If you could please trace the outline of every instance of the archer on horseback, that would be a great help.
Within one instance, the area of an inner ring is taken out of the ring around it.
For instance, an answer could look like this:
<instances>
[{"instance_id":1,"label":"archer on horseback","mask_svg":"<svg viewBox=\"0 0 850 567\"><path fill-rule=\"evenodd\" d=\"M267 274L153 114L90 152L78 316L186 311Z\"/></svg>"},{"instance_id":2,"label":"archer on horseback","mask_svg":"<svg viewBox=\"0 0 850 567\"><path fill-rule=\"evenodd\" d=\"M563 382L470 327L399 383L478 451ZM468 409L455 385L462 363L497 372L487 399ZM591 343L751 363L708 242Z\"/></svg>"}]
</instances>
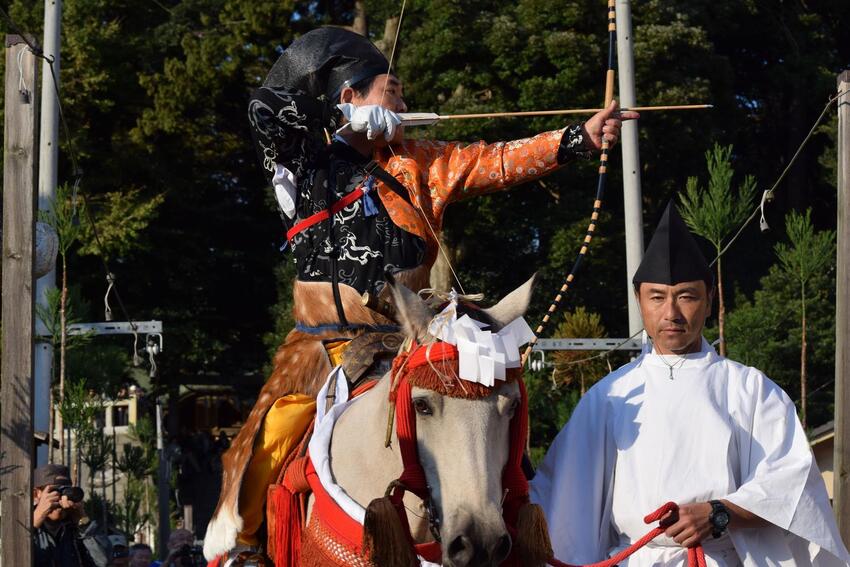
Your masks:
<instances>
[{"instance_id":1,"label":"archer on horseback","mask_svg":"<svg viewBox=\"0 0 850 567\"><path fill-rule=\"evenodd\" d=\"M602 148L603 137L613 144L618 138L622 119L638 118L635 112L617 112L616 102L586 122L518 141L468 144L428 141L406 141L397 113L406 111L401 80L391 72L385 56L365 37L340 28L321 28L305 34L285 50L249 103L249 115L260 160L271 180L298 272L294 287L294 317L297 323L275 355L273 371L246 422L223 457L224 475L218 506L206 533L205 554L210 559L236 547L259 548L267 485L274 482L287 455L300 441L315 414L315 396L332 368L342 363L350 381L385 373L397 349L396 323L388 309L367 307L360 298L367 292L379 307L391 302L385 272L415 292L427 287L431 268L439 251L439 235L446 206L455 201L499 191L546 175L578 157L586 157Z\"/></svg>"}]
</instances>

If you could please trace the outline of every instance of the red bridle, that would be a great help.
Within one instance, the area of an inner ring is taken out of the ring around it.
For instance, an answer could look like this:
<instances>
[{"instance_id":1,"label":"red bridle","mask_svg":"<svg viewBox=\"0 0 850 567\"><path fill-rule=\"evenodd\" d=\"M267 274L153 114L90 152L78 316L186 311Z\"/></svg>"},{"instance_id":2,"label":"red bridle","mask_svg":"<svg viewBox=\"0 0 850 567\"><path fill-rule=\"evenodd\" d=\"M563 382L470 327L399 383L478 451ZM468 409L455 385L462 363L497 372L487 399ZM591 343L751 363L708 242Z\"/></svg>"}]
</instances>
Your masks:
<instances>
[{"instance_id":1,"label":"red bridle","mask_svg":"<svg viewBox=\"0 0 850 567\"><path fill-rule=\"evenodd\" d=\"M454 345L442 342L427 345L414 345L408 353L402 353L394 360L390 396L390 402L395 405L395 427L404 470L391 489L390 497L399 515L403 525L409 531L406 514L402 500L405 491L410 491L425 501L430 502L429 486L418 455L416 431L416 415L411 396L412 389L418 380L409 378L419 373L415 371L424 367L438 365L444 368L447 362L455 369L453 380L460 380L457 376L458 351ZM524 382L520 376L517 380L520 391L520 403L510 423L510 444L508 460L502 473L502 484L506 494L503 505L503 518L510 533L516 524L520 507L528 502L528 483L521 467L528 427L528 401ZM417 553L428 561L440 563L442 557L439 542L415 546ZM469 388L459 383L459 388L468 393ZM469 387L481 385L468 383Z\"/></svg>"}]
</instances>

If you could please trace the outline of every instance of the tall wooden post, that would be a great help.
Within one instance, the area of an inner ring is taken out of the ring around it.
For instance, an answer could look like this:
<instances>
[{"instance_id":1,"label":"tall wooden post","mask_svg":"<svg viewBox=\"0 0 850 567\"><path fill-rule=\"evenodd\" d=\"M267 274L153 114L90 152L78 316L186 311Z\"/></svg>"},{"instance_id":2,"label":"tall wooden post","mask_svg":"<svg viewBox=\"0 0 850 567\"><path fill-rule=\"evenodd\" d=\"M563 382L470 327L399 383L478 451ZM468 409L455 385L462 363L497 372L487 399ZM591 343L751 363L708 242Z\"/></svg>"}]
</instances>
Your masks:
<instances>
[{"instance_id":1,"label":"tall wooden post","mask_svg":"<svg viewBox=\"0 0 850 567\"><path fill-rule=\"evenodd\" d=\"M838 195L836 299L835 406L834 471L834 508L841 536L846 544L850 544L850 414L850 328L850 91L850 71L845 71L838 76L838 92L847 92L838 101Z\"/></svg>"},{"instance_id":2,"label":"tall wooden post","mask_svg":"<svg viewBox=\"0 0 850 567\"><path fill-rule=\"evenodd\" d=\"M36 80L36 59L19 36L7 36L6 41L2 272L2 385L0 389L0 484L2 504L2 520L0 524L0 559L2 565L32 565L31 527L32 521L33 404L32 395L34 358L33 341L34 319L34 247L36 205L38 88Z\"/></svg>"}]
</instances>

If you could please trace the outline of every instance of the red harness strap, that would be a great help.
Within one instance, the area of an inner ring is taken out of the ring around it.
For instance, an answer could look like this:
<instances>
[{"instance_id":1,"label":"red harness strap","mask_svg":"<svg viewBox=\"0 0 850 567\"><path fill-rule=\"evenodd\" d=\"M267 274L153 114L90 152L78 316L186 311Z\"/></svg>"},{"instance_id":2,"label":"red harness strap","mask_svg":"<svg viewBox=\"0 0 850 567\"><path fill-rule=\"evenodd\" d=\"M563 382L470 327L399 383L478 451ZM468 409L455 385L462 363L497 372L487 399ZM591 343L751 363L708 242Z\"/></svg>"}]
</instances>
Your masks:
<instances>
[{"instance_id":1,"label":"red harness strap","mask_svg":"<svg viewBox=\"0 0 850 567\"><path fill-rule=\"evenodd\" d=\"M286 232L287 240L292 240L296 235L310 227L323 221L329 218L361 198L366 194L363 190L363 183L347 195L333 204L330 209L326 209L312 215L294 225L294 226Z\"/></svg>"},{"instance_id":2,"label":"red harness strap","mask_svg":"<svg viewBox=\"0 0 850 567\"><path fill-rule=\"evenodd\" d=\"M313 512L321 524L325 534L333 539L335 543L341 545L362 558L364 555L362 544L363 538L363 525L348 515L333 499L326 491L319 478L311 460L307 465L306 474L314 499ZM441 551L438 543L434 542L414 545L416 553L431 562L439 562L441 558Z\"/></svg>"},{"instance_id":3,"label":"red harness strap","mask_svg":"<svg viewBox=\"0 0 850 567\"><path fill-rule=\"evenodd\" d=\"M616 555L604 561L582 566L575 566L564 563L554 558L551 559L547 562L554 567L611 567L619 563L646 545L655 538L664 533L665 529L659 526L650 531L639 540ZM706 567L704 551L701 545L697 545L696 547L688 548L688 563L689 567ZM678 510L678 506L672 502L668 502L659 509L645 517L644 521L648 524L659 520L669 512L674 512Z\"/></svg>"}]
</instances>

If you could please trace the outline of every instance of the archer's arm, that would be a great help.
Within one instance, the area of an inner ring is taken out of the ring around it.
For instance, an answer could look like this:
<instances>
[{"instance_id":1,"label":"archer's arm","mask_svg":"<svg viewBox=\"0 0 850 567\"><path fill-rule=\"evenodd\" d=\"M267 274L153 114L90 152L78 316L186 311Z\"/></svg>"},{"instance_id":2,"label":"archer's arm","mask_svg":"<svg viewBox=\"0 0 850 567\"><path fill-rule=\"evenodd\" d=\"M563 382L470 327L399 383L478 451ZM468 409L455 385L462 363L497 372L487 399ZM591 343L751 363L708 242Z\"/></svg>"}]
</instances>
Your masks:
<instances>
[{"instance_id":1,"label":"archer's arm","mask_svg":"<svg viewBox=\"0 0 850 567\"><path fill-rule=\"evenodd\" d=\"M580 124L559 130L541 133L533 137L507 142L488 144L481 142L465 145L457 143L445 143L438 145L428 168L428 184L433 202L437 206L506 189L544 176L576 158L591 155L585 145L585 139ZM443 212L435 211L438 216Z\"/></svg>"}]
</instances>

